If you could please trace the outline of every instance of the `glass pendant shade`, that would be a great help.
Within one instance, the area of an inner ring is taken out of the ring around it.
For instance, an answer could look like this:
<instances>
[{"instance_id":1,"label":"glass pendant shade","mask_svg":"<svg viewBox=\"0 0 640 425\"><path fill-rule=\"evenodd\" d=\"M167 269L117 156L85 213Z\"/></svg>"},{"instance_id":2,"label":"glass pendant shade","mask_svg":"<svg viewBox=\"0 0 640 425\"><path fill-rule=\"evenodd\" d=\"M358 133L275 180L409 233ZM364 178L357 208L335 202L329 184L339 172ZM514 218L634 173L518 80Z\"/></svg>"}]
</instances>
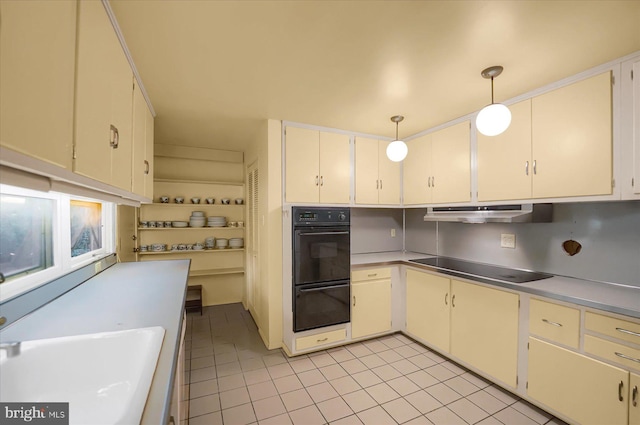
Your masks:
<instances>
[{"instance_id":1,"label":"glass pendant shade","mask_svg":"<svg viewBox=\"0 0 640 425\"><path fill-rule=\"evenodd\" d=\"M386 151L387 156L390 160L394 162L398 162L403 161L406 157L408 152L408 148L405 142L399 140L395 140L388 145Z\"/></svg>"},{"instance_id":2,"label":"glass pendant shade","mask_svg":"<svg viewBox=\"0 0 640 425\"><path fill-rule=\"evenodd\" d=\"M496 136L504 132L509 127L511 120L511 112L505 105L498 103L493 103L483 108L478 114L476 120L476 127L479 132L486 136Z\"/></svg>"}]
</instances>

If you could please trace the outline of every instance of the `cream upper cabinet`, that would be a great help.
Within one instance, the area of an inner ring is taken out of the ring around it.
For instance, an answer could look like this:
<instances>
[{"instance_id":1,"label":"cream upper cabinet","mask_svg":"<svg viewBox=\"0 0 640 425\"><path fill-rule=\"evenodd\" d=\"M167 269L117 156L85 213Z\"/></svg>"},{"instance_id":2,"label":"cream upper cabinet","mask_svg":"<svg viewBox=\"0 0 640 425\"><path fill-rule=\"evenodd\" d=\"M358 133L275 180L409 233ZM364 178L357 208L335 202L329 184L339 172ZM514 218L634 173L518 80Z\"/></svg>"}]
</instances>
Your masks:
<instances>
[{"instance_id":1,"label":"cream upper cabinet","mask_svg":"<svg viewBox=\"0 0 640 425\"><path fill-rule=\"evenodd\" d=\"M612 194L612 99L611 72L604 73L533 98L532 103L532 167L533 175L532 198L576 196L601 195Z\"/></svg>"},{"instance_id":2,"label":"cream upper cabinet","mask_svg":"<svg viewBox=\"0 0 640 425\"><path fill-rule=\"evenodd\" d=\"M507 130L498 136L489 137L477 132L477 167L478 201L514 200L531 198L532 183L531 132L531 99L523 101L509 106L512 116L511 124Z\"/></svg>"},{"instance_id":3,"label":"cream upper cabinet","mask_svg":"<svg viewBox=\"0 0 640 425\"><path fill-rule=\"evenodd\" d=\"M516 388L518 355L519 296L517 294L473 284L451 280L451 354L472 365L512 387Z\"/></svg>"},{"instance_id":4,"label":"cream upper cabinet","mask_svg":"<svg viewBox=\"0 0 640 425\"><path fill-rule=\"evenodd\" d=\"M478 201L516 200L520 199L600 195L612 194L612 112L611 73L607 72L510 106L512 121L510 127L498 136L488 137L478 133Z\"/></svg>"},{"instance_id":5,"label":"cream upper cabinet","mask_svg":"<svg viewBox=\"0 0 640 425\"><path fill-rule=\"evenodd\" d=\"M431 135L428 134L407 142L408 150L408 154L403 163L403 201L404 205L425 204L431 202Z\"/></svg>"},{"instance_id":6,"label":"cream upper cabinet","mask_svg":"<svg viewBox=\"0 0 640 425\"><path fill-rule=\"evenodd\" d=\"M285 188L287 202L336 203L349 203L350 193L350 136L294 127L286 127L285 154L286 167Z\"/></svg>"},{"instance_id":7,"label":"cream upper cabinet","mask_svg":"<svg viewBox=\"0 0 640 425\"><path fill-rule=\"evenodd\" d=\"M76 31L76 16L77 2L73 0L54 1L0 1L0 14L2 18L0 29L0 112L1 119L0 132L0 145L16 151L37 158L66 169L71 169L72 164Z\"/></svg>"},{"instance_id":8,"label":"cream upper cabinet","mask_svg":"<svg viewBox=\"0 0 640 425\"><path fill-rule=\"evenodd\" d=\"M580 424L595 424L626 425L631 418L629 410L628 392L629 384L629 372L540 340L529 337L528 376L528 395Z\"/></svg>"},{"instance_id":9,"label":"cream upper cabinet","mask_svg":"<svg viewBox=\"0 0 640 425\"><path fill-rule=\"evenodd\" d=\"M76 95L75 112L76 117L75 130L75 143L74 172L126 190L131 190L133 74L113 27L101 2L84 1L79 3L77 57Z\"/></svg>"},{"instance_id":10,"label":"cream upper cabinet","mask_svg":"<svg viewBox=\"0 0 640 425\"><path fill-rule=\"evenodd\" d=\"M633 74L635 77L632 82L633 86L633 104L632 108L633 118L632 120L633 130L633 192L640 195L640 61L638 61L633 64Z\"/></svg>"},{"instance_id":11,"label":"cream upper cabinet","mask_svg":"<svg viewBox=\"0 0 640 425\"><path fill-rule=\"evenodd\" d=\"M355 144L355 203L360 204L383 204L398 205L400 201L400 164L389 160L386 154L386 148L390 142L380 140L357 137Z\"/></svg>"},{"instance_id":12,"label":"cream upper cabinet","mask_svg":"<svg viewBox=\"0 0 640 425\"><path fill-rule=\"evenodd\" d=\"M414 336L445 352L449 352L450 342L450 279L409 269L408 268L406 277L406 323L407 331Z\"/></svg>"},{"instance_id":13,"label":"cream upper cabinet","mask_svg":"<svg viewBox=\"0 0 640 425\"><path fill-rule=\"evenodd\" d=\"M351 313L351 338L357 338L387 332L391 330L391 268L380 269L360 270L352 274L351 292L352 296Z\"/></svg>"},{"instance_id":14,"label":"cream upper cabinet","mask_svg":"<svg viewBox=\"0 0 640 425\"><path fill-rule=\"evenodd\" d=\"M408 142L409 152L404 162L403 181L404 205L431 203L448 203L467 202L471 200L471 162L469 121L460 123L412 140Z\"/></svg>"},{"instance_id":15,"label":"cream upper cabinet","mask_svg":"<svg viewBox=\"0 0 640 425\"><path fill-rule=\"evenodd\" d=\"M133 95L133 124L132 133L133 137L132 180L132 192L148 198L153 198L153 138L154 136L153 117L138 85L135 83Z\"/></svg>"}]
</instances>

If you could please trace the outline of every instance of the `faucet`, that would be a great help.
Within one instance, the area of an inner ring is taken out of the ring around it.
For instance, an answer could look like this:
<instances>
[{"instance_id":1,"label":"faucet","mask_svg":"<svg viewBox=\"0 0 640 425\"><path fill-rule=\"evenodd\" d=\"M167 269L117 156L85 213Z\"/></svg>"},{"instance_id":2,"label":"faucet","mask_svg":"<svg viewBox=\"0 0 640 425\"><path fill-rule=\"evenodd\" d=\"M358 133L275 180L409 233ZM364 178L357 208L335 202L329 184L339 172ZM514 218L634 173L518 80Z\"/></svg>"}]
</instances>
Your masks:
<instances>
[{"instance_id":1,"label":"faucet","mask_svg":"<svg viewBox=\"0 0 640 425\"><path fill-rule=\"evenodd\" d=\"M17 341L12 341L4 343L0 343L0 350L6 350L7 354L7 357L14 357L19 355L20 353L21 346L21 342Z\"/></svg>"}]
</instances>

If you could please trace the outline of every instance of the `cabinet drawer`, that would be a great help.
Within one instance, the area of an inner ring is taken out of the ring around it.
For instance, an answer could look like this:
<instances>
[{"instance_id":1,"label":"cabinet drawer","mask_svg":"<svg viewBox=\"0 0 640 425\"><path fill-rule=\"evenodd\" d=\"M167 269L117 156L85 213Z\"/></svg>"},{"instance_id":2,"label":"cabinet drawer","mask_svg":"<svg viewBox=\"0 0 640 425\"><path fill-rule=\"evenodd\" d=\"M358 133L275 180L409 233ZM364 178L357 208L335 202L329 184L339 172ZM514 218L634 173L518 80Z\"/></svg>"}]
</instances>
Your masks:
<instances>
[{"instance_id":1,"label":"cabinet drawer","mask_svg":"<svg viewBox=\"0 0 640 425\"><path fill-rule=\"evenodd\" d=\"M640 370L640 350L636 349L589 335L585 335L584 340L584 347L585 353L592 354L637 370Z\"/></svg>"},{"instance_id":2,"label":"cabinet drawer","mask_svg":"<svg viewBox=\"0 0 640 425\"><path fill-rule=\"evenodd\" d=\"M304 350L319 346L325 345L346 339L346 329L339 329L333 331L301 337L296 339L296 350Z\"/></svg>"},{"instance_id":3,"label":"cabinet drawer","mask_svg":"<svg viewBox=\"0 0 640 425\"><path fill-rule=\"evenodd\" d=\"M586 312L585 317L585 328L589 330L607 335L615 338L620 339L637 344L640 344L640 324L595 313L590 312Z\"/></svg>"},{"instance_id":4,"label":"cabinet drawer","mask_svg":"<svg viewBox=\"0 0 640 425\"><path fill-rule=\"evenodd\" d=\"M391 277L391 268L378 268L374 269L370 269L358 270L352 271L351 276L352 282L371 280L385 279Z\"/></svg>"},{"instance_id":5,"label":"cabinet drawer","mask_svg":"<svg viewBox=\"0 0 640 425\"><path fill-rule=\"evenodd\" d=\"M536 299L530 299L529 327L529 332L561 344L577 349L579 344L579 333L580 311L576 309Z\"/></svg>"}]
</instances>

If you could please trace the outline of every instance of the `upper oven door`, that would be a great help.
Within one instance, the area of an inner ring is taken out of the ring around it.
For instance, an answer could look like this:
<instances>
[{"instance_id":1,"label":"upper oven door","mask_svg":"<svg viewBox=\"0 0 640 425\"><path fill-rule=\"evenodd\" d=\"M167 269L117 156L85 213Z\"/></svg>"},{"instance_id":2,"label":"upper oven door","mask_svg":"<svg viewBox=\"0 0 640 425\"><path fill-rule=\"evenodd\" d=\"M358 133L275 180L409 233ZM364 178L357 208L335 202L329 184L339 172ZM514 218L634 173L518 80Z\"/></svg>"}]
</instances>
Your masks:
<instances>
[{"instance_id":1,"label":"upper oven door","mask_svg":"<svg viewBox=\"0 0 640 425\"><path fill-rule=\"evenodd\" d=\"M350 237L348 225L338 227L312 227L294 230L294 245L293 272L294 284L301 284L348 280L350 276Z\"/></svg>"}]
</instances>

